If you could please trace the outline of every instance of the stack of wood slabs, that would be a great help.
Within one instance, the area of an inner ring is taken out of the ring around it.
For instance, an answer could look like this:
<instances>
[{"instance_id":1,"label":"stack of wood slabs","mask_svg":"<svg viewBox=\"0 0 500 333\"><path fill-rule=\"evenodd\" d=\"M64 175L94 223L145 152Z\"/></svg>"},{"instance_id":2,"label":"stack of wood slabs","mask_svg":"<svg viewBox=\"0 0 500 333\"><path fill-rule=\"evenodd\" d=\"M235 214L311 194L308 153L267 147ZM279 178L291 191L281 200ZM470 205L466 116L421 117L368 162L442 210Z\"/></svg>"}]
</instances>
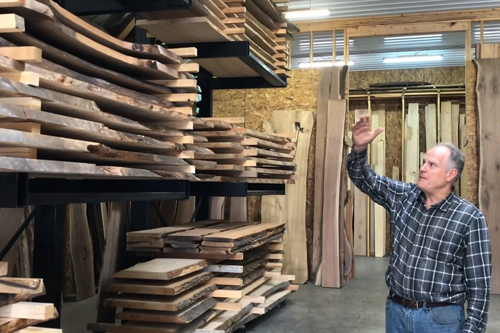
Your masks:
<instances>
[{"instance_id":1,"label":"stack of wood slabs","mask_svg":"<svg viewBox=\"0 0 500 333\"><path fill-rule=\"evenodd\" d=\"M7 262L0 262L0 331L5 333L20 332L36 332L36 329L32 326L57 318L59 314L54 304L34 302L30 301L34 298L45 294L45 287L42 279L30 278L17 278L5 277L8 271ZM47 330L48 333L62 333L62 330Z\"/></svg>"},{"instance_id":2,"label":"stack of wood slabs","mask_svg":"<svg viewBox=\"0 0 500 333\"><path fill-rule=\"evenodd\" d=\"M199 180L192 174L196 171L193 160L195 152L185 145L196 141L189 131L203 129L231 129L230 124L220 121L216 123L192 116L193 109L198 93L188 93L198 86L188 73L197 71L197 64L182 64L182 58L170 50L157 46L125 43L101 32L50 2L11 0L0 3L2 26L0 30L0 118L0 169L6 171L19 171L54 175L96 177L114 177L167 178ZM173 82L174 89L146 81L147 79Z\"/></svg>"},{"instance_id":3,"label":"stack of wood slabs","mask_svg":"<svg viewBox=\"0 0 500 333\"><path fill-rule=\"evenodd\" d=\"M222 180L235 181L243 181L265 183L278 183L293 184L295 179L296 167L295 159L296 143L291 139L271 134L264 133L236 126L232 127L229 131L216 131L206 130L193 132L197 136L206 138L208 142L195 142L193 149L200 151L194 155L197 160L217 161L216 167L197 168L200 173L220 176ZM209 150L216 154L206 154L203 150Z\"/></svg>"},{"instance_id":4,"label":"stack of wood slabs","mask_svg":"<svg viewBox=\"0 0 500 333\"><path fill-rule=\"evenodd\" d=\"M258 247L271 241L282 237L285 229L285 223L263 224L251 222L234 222L210 220L170 227L166 227L127 233L127 250L149 254L160 254L166 257L182 257L212 259L233 259L240 260L244 257L234 256Z\"/></svg>"},{"instance_id":5,"label":"stack of wood slabs","mask_svg":"<svg viewBox=\"0 0 500 333\"><path fill-rule=\"evenodd\" d=\"M193 13L193 17L169 17L140 20L136 21L136 26L146 30L152 36L167 44L180 44L237 41L248 41L250 45L250 52L264 64L278 74L285 74L289 69L287 65L288 48L287 37L287 24L281 12L269 0L247 1L199 0L208 14L204 16L199 16ZM227 58L221 63L221 58L203 59L199 58L193 60L217 77L251 77L258 76L257 72L247 66L239 58Z\"/></svg>"},{"instance_id":6,"label":"stack of wood slabs","mask_svg":"<svg viewBox=\"0 0 500 333\"><path fill-rule=\"evenodd\" d=\"M125 320L125 324L115 326L112 332L131 332L135 331L152 332L192 332L205 323L213 314L212 308L216 305L216 300L210 296L216 289L215 285L208 283L212 273L203 270L208 266L208 261L196 259L166 259L162 258L140 263L118 272L113 275L114 280L109 286L108 291L116 294L104 300L104 306L124 309L116 314L116 319Z\"/></svg>"},{"instance_id":7,"label":"stack of wood slabs","mask_svg":"<svg viewBox=\"0 0 500 333\"><path fill-rule=\"evenodd\" d=\"M288 296L294 291L298 290L297 286L291 285L289 281L280 280L265 278L260 278L253 283L246 287L245 296L239 299L231 298L217 304L213 309L223 309L216 311L214 317L196 331L196 333L211 333L223 331L226 332L233 332L247 323L270 311L273 308L285 301ZM213 293L218 292L223 293L227 291L218 289Z\"/></svg>"}]
</instances>

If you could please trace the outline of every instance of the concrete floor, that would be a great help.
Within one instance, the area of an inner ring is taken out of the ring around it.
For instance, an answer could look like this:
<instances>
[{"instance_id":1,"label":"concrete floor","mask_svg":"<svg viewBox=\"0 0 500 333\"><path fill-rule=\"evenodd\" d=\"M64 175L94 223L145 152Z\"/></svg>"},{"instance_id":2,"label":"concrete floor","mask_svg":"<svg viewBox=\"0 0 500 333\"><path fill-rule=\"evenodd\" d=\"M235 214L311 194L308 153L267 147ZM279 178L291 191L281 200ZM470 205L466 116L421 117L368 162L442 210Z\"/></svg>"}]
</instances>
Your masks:
<instances>
[{"instance_id":1,"label":"concrete floor","mask_svg":"<svg viewBox=\"0 0 500 333\"><path fill-rule=\"evenodd\" d=\"M247 325L247 333L301 333L318 332L341 333L385 333L385 301L387 290L384 280L384 274L388 262L388 258L381 259L358 257L356 261L357 277L349 282L343 289L326 289L308 284L301 286L298 292L289 297L284 308L277 308L253 321ZM73 333L86 333L86 323L95 321L95 297L81 302L65 304L62 313L62 324L64 332ZM500 296L494 295L491 299L487 332L500 332Z\"/></svg>"}]
</instances>

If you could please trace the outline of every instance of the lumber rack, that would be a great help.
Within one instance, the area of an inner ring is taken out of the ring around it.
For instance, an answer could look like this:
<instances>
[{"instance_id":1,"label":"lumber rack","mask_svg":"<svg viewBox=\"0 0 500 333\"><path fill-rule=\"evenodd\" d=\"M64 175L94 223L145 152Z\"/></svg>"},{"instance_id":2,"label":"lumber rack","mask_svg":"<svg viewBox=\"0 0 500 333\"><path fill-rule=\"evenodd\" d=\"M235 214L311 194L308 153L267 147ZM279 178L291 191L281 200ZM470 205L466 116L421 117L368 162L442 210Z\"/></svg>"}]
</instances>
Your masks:
<instances>
[{"instance_id":1,"label":"lumber rack","mask_svg":"<svg viewBox=\"0 0 500 333\"><path fill-rule=\"evenodd\" d=\"M43 279L46 289L46 295L35 298L37 302L53 303L59 313L59 318L39 324L44 327L61 328L61 294L63 279L63 260L65 211L63 205L82 203L119 202L131 202L130 213L130 232L147 229L150 214L151 200L185 200L194 195L202 197L221 196L281 195L285 193L285 184L259 184L220 182L191 182L184 180L146 179L72 179L33 175L26 173L6 172L0 174L0 182L3 188L0 194L0 208L18 208L34 206L32 211L3 249L0 249L0 261L4 258L33 219L35 219L34 232L33 275ZM138 259L131 255L127 260L134 262ZM204 213L198 204L197 213ZM200 203L208 203L208 200L200 200Z\"/></svg>"},{"instance_id":2,"label":"lumber rack","mask_svg":"<svg viewBox=\"0 0 500 333\"><path fill-rule=\"evenodd\" d=\"M188 8L192 8L192 0L147 0L143 1L127 0L88 0L84 1L74 0L55 0L64 8L76 15L93 15L119 13L134 12L140 12L166 10Z\"/></svg>"}]
</instances>

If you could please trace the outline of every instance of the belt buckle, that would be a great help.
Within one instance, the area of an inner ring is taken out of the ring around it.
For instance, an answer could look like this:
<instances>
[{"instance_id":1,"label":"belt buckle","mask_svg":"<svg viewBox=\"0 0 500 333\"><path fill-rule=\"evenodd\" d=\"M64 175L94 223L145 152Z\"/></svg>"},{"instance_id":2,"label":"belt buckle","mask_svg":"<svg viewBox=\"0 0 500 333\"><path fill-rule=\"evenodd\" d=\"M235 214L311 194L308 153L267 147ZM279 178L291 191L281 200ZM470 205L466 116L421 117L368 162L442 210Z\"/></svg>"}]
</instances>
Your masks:
<instances>
[{"instance_id":1,"label":"belt buckle","mask_svg":"<svg viewBox=\"0 0 500 333\"><path fill-rule=\"evenodd\" d=\"M417 301L413 301L405 299L403 299L403 302L405 306L410 308L419 309L419 306Z\"/></svg>"}]
</instances>

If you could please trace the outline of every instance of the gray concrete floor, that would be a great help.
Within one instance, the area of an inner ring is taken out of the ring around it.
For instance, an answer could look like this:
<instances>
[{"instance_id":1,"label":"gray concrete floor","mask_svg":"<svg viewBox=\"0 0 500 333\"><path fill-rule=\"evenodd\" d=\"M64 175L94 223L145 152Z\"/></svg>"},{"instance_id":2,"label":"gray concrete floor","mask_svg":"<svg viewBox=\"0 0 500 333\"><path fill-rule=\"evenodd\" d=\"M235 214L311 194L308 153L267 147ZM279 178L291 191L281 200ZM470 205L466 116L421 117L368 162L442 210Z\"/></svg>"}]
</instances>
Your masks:
<instances>
[{"instance_id":1,"label":"gray concrete floor","mask_svg":"<svg viewBox=\"0 0 500 333\"><path fill-rule=\"evenodd\" d=\"M247 333L301 333L318 332L341 333L385 333L385 301L387 290L384 280L384 273L387 267L388 259L356 257L357 277L349 282L344 288L338 290L318 287L308 284L300 286L299 291L288 298L285 307L275 309L265 315L260 317L247 325ZM86 323L95 321L95 297L76 303L66 303L62 310L62 321L63 331L69 333L86 333ZM494 295L491 299L487 332L500 332L500 296Z\"/></svg>"}]
</instances>

